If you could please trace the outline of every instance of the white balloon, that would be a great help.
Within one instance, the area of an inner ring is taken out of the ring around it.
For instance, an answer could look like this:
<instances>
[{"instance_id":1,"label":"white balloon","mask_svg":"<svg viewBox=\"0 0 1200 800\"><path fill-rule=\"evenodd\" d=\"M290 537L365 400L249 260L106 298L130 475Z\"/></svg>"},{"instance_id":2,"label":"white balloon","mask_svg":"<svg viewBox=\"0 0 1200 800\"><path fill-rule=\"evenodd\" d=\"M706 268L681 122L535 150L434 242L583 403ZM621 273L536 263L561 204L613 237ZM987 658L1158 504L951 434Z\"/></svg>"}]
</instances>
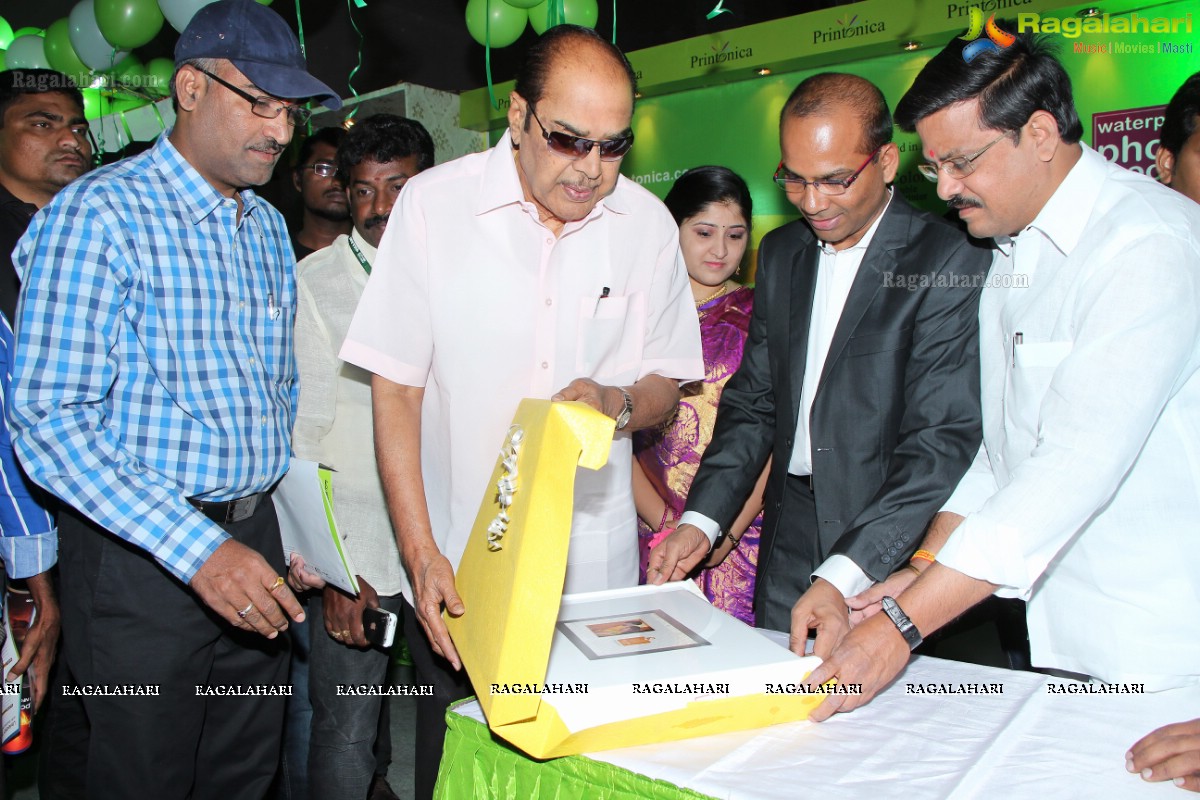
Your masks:
<instances>
[{"instance_id":1,"label":"white balloon","mask_svg":"<svg viewBox=\"0 0 1200 800\"><path fill-rule=\"evenodd\" d=\"M23 35L13 40L10 44L5 56L5 63L8 69L32 69L36 68L49 69L50 65L44 54L44 41L41 37L34 35Z\"/></svg>"},{"instance_id":2,"label":"white balloon","mask_svg":"<svg viewBox=\"0 0 1200 800\"><path fill-rule=\"evenodd\" d=\"M197 11L215 0L158 0L159 7L166 19L181 34Z\"/></svg>"},{"instance_id":3,"label":"white balloon","mask_svg":"<svg viewBox=\"0 0 1200 800\"><path fill-rule=\"evenodd\" d=\"M106 40L100 31L95 18L94 0L81 0L73 8L68 17L69 25L68 36L73 49L85 65L94 70L106 70L122 61L130 52L125 50L114 50L113 46Z\"/></svg>"}]
</instances>

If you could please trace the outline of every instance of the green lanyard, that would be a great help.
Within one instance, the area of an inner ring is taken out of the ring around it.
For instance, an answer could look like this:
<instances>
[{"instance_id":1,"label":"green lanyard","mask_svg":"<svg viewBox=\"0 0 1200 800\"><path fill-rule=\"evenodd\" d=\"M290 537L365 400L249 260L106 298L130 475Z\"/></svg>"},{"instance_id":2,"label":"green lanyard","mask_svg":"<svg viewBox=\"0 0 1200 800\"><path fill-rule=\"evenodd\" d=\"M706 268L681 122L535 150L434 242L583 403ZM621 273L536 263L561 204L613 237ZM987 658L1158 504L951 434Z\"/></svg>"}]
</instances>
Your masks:
<instances>
[{"instance_id":1,"label":"green lanyard","mask_svg":"<svg viewBox=\"0 0 1200 800\"><path fill-rule=\"evenodd\" d=\"M350 249L362 267L369 276L372 269L370 264L355 243L352 237L348 236L347 238Z\"/></svg>"}]
</instances>

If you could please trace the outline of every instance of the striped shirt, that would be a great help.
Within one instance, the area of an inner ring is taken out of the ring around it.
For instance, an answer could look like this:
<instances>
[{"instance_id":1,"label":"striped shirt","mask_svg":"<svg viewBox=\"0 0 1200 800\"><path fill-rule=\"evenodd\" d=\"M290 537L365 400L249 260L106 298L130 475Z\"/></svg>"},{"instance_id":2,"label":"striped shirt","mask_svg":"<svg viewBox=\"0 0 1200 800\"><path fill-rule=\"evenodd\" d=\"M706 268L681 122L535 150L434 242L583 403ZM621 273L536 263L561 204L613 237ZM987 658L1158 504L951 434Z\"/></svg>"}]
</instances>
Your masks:
<instances>
[{"instance_id":1,"label":"striped shirt","mask_svg":"<svg viewBox=\"0 0 1200 800\"><path fill-rule=\"evenodd\" d=\"M86 175L60 192L34 219L14 254L23 276L10 416L17 450L32 479L116 535L141 548L185 583L227 537L223 530L188 503L189 496L218 502L269 489L287 470L297 390L292 334L295 306L294 260L281 214L247 190L240 193L244 209L239 220L237 202L216 192L163 135L150 151Z\"/></svg>"},{"instance_id":2,"label":"striped shirt","mask_svg":"<svg viewBox=\"0 0 1200 800\"><path fill-rule=\"evenodd\" d=\"M9 578L24 578L44 572L57 561L57 536L52 516L34 497L40 492L30 485L16 458L3 412L6 408L11 378L10 355L12 351L13 335L8 319L0 313L0 557Z\"/></svg>"}]
</instances>

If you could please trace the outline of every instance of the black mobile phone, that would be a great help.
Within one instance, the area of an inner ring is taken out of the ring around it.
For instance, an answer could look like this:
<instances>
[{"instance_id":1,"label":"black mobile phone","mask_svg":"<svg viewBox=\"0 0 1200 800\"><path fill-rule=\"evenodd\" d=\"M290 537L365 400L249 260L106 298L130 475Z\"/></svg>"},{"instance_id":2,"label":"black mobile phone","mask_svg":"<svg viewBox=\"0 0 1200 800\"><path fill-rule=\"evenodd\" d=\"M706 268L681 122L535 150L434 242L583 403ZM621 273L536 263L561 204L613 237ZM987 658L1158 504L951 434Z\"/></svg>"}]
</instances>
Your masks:
<instances>
[{"instance_id":1,"label":"black mobile phone","mask_svg":"<svg viewBox=\"0 0 1200 800\"><path fill-rule=\"evenodd\" d=\"M386 649L392 645L397 624L397 616L393 613L380 608L365 608L363 612L363 626L366 639L373 645Z\"/></svg>"}]
</instances>

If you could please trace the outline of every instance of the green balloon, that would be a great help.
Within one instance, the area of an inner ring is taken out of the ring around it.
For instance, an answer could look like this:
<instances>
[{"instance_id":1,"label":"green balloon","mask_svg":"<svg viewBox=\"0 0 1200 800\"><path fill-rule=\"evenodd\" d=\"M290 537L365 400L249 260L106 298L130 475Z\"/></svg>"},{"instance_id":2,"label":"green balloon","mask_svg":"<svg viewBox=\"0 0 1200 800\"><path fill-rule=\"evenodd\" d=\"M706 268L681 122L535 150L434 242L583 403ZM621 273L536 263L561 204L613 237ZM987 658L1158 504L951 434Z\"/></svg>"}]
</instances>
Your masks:
<instances>
[{"instance_id":1,"label":"green balloon","mask_svg":"<svg viewBox=\"0 0 1200 800\"><path fill-rule=\"evenodd\" d=\"M6 50L8 46L15 37L14 32L10 24L2 17L0 17L0 50Z\"/></svg>"},{"instance_id":2,"label":"green balloon","mask_svg":"<svg viewBox=\"0 0 1200 800\"><path fill-rule=\"evenodd\" d=\"M0 50L0 72L5 71L7 69L5 65L4 59L6 51L1 49Z\"/></svg>"},{"instance_id":3,"label":"green balloon","mask_svg":"<svg viewBox=\"0 0 1200 800\"><path fill-rule=\"evenodd\" d=\"M153 59L145 64L146 85L145 90L147 94L164 97L170 96L170 81L174 73L174 64L171 58L161 57Z\"/></svg>"},{"instance_id":4,"label":"green balloon","mask_svg":"<svg viewBox=\"0 0 1200 800\"><path fill-rule=\"evenodd\" d=\"M104 73L111 78L111 83L128 85L139 89L147 82L146 75L146 67L136 54L130 53L126 58Z\"/></svg>"},{"instance_id":5,"label":"green balloon","mask_svg":"<svg viewBox=\"0 0 1200 800\"><path fill-rule=\"evenodd\" d=\"M97 26L106 40L118 49L131 49L145 44L152 40L162 28L164 18L156 0L96 0L94 10Z\"/></svg>"},{"instance_id":6,"label":"green balloon","mask_svg":"<svg viewBox=\"0 0 1200 800\"><path fill-rule=\"evenodd\" d=\"M598 18L598 8L596 0L563 0L563 12L564 22L578 25L585 27L594 28ZM541 4L530 9L528 13L530 22L536 33L542 35L549 27L549 7L552 0L547 0Z\"/></svg>"},{"instance_id":7,"label":"green balloon","mask_svg":"<svg viewBox=\"0 0 1200 800\"><path fill-rule=\"evenodd\" d=\"M13 39L26 35L35 35L40 37L44 37L45 32L43 29L31 26L23 27L14 31L12 38Z\"/></svg>"},{"instance_id":8,"label":"green balloon","mask_svg":"<svg viewBox=\"0 0 1200 800\"><path fill-rule=\"evenodd\" d=\"M272 1L273 0L257 0L258 3L264 5L270 5Z\"/></svg>"},{"instance_id":9,"label":"green balloon","mask_svg":"<svg viewBox=\"0 0 1200 800\"><path fill-rule=\"evenodd\" d=\"M530 9L545 2L547 0L503 0L508 4L517 8Z\"/></svg>"},{"instance_id":10,"label":"green balloon","mask_svg":"<svg viewBox=\"0 0 1200 800\"><path fill-rule=\"evenodd\" d=\"M46 58L52 68L71 77L77 85L84 86L88 85L92 72L79 58L69 41L69 20L65 18L56 21L47 28L44 43L44 49Z\"/></svg>"},{"instance_id":11,"label":"green balloon","mask_svg":"<svg viewBox=\"0 0 1200 800\"><path fill-rule=\"evenodd\" d=\"M471 36L480 44L488 44L495 49L512 45L523 33L529 17L527 10L513 7L503 0L469 0L465 13L466 25ZM488 25L490 15L490 30Z\"/></svg>"}]
</instances>

